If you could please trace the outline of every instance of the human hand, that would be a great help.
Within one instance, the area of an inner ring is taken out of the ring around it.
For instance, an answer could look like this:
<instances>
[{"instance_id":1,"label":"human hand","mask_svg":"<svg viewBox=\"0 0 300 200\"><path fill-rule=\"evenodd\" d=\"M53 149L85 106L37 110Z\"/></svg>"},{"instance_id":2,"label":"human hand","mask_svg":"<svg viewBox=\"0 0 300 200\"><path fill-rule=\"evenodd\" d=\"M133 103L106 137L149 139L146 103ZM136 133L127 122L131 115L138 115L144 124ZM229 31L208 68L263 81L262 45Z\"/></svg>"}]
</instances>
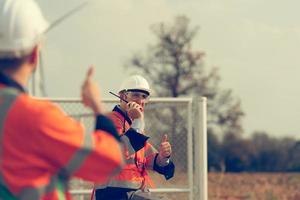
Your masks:
<instances>
[{"instance_id":1,"label":"human hand","mask_svg":"<svg viewBox=\"0 0 300 200\"><path fill-rule=\"evenodd\" d=\"M142 110L143 110L141 106L138 103L134 102L130 102L126 104L127 108L127 111L128 115L132 120L140 118L143 119L143 114Z\"/></svg>"},{"instance_id":2,"label":"human hand","mask_svg":"<svg viewBox=\"0 0 300 200\"><path fill-rule=\"evenodd\" d=\"M162 138L159 150L159 155L158 155L160 160L162 160L170 157L172 152L171 146L169 142L168 143L168 138L166 134L162 137Z\"/></svg>"},{"instance_id":3,"label":"human hand","mask_svg":"<svg viewBox=\"0 0 300 200\"><path fill-rule=\"evenodd\" d=\"M100 94L100 90L98 85L94 79L93 80L94 70L95 72L94 66L92 66L88 69L86 77L83 83L81 90L81 95L83 104L87 107L91 108L94 112L96 114L101 114L102 112L102 107Z\"/></svg>"}]
</instances>

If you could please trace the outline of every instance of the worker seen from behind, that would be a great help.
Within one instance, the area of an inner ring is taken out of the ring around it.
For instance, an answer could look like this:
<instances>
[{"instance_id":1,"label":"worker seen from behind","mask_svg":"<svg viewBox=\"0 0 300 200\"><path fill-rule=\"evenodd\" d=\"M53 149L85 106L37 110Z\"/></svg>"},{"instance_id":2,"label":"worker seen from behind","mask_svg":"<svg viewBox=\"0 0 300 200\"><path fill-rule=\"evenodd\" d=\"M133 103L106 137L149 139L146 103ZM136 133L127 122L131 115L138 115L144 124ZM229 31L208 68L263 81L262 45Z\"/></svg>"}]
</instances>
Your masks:
<instances>
[{"instance_id":1,"label":"worker seen from behind","mask_svg":"<svg viewBox=\"0 0 300 200\"><path fill-rule=\"evenodd\" d=\"M134 75L125 80L121 86L119 93L121 99L119 105L115 106L113 110L109 115L113 121L124 144L124 149L126 164L122 171L116 176L111 179L108 184L102 185L99 184L95 186L95 196L96 200L125 200L132 199L147 200L145 199L153 200L164 199L148 193L148 188L154 187L152 181L148 175L146 170L153 170L165 176L167 180L173 177L175 167L170 158L172 152L170 143L168 142L167 135L162 136L161 143L158 152L148 141L149 137L145 135L144 129L145 125L144 118L144 109L151 93L149 85L146 79L138 75Z\"/></svg>"},{"instance_id":2,"label":"worker seen from behind","mask_svg":"<svg viewBox=\"0 0 300 200\"><path fill-rule=\"evenodd\" d=\"M68 180L73 176L94 182L103 183L120 171L123 164L123 156L120 145L118 134L111 120L104 116L98 86L93 79L93 68L90 69L82 87L82 102L93 111L96 117L96 125L94 133L86 133L84 126L68 116L56 105L48 101L35 99L28 94L26 90L27 82L37 67L41 38L48 25L36 3L32 0L0 0L0 200L58 200L71 199L68 189Z\"/></svg>"}]
</instances>

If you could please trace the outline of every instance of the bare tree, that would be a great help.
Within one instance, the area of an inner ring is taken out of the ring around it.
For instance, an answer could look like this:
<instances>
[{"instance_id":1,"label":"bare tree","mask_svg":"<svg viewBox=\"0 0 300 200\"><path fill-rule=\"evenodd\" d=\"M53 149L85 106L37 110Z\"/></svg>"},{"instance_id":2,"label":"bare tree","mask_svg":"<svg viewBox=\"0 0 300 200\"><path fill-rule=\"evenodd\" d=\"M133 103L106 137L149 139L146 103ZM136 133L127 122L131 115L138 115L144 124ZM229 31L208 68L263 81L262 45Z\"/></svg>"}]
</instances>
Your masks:
<instances>
[{"instance_id":1,"label":"bare tree","mask_svg":"<svg viewBox=\"0 0 300 200\"><path fill-rule=\"evenodd\" d=\"M145 54L137 53L131 58L127 67L138 71L146 76L150 80L155 91L158 96L176 97L181 96L204 96L208 98L209 124L209 131L216 133L233 133L238 134L242 133L241 118L244 114L241 108L241 104L239 100L233 97L231 90L220 89L219 85L220 77L218 73L218 69L214 68L207 72L203 63L204 52L198 51L192 49L192 42L200 27L189 27L190 23L188 18L184 16L179 16L175 18L174 24L169 24L161 23L150 26L157 40L155 44L149 46Z\"/></svg>"}]
</instances>

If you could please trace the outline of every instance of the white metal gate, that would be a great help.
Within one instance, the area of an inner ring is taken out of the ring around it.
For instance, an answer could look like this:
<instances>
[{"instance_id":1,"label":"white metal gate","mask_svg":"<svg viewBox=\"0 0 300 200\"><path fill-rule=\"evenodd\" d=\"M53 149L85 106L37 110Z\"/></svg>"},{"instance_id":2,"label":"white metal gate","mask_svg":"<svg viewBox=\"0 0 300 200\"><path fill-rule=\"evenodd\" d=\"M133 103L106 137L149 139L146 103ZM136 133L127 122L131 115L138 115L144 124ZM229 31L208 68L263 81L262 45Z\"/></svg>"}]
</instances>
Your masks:
<instances>
[{"instance_id":1,"label":"white metal gate","mask_svg":"<svg viewBox=\"0 0 300 200\"><path fill-rule=\"evenodd\" d=\"M161 193L171 199L190 200L207 200L207 148L206 125L206 98L203 97L199 98L152 98L145 109L146 134L150 136L150 141L154 146L158 147L162 135L167 134L173 149L172 158L176 166L175 176L170 181L166 181L155 173L150 174L156 185L157 189L151 189L151 192L157 193ZM79 99L56 99L51 100L59 104L67 114L84 123L88 131L92 131L94 126L94 120L93 113L82 105ZM71 192L75 200L81 200L90 199L92 184L75 178L71 183ZM112 109L114 105L119 101L115 99L102 99L108 111Z\"/></svg>"}]
</instances>

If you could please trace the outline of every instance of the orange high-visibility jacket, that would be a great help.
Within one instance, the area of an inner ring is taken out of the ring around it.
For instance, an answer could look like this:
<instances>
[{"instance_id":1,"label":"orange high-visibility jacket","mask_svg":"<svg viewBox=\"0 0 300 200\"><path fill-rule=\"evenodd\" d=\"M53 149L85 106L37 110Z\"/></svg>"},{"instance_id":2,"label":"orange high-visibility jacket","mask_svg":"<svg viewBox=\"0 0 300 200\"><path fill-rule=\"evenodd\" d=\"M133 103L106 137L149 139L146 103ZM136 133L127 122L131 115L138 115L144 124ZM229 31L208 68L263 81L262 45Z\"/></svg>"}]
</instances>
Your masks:
<instances>
[{"instance_id":1,"label":"orange high-visibility jacket","mask_svg":"<svg viewBox=\"0 0 300 200\"><path fill-rule=\"evenodd\" d=\"M67 191L67 181L72 175L86 180L100 183L104 183L113 175L119 172L123 163L123 156L119 143L111 133L116 132L111 121L107 118L101 115L97 116L97 127L94 133L86 133L84 127L78 122L68 116L56 105L48 101L34 99L25 93L21 86L12 80L0 73L0 181L1 189L5 188L14 196L18 199L27 200L52 200L71 199Z\"/></svg>"},{"instance_id":2,"label":"orange high-visibility jacket","mask_svg":"<svg viewBox=\"0 0 300 200\"><path fill-rule=\"evenodd\" d=\"M143 189L146 187L153 187L153 184L151 180L146 171L146 169L154 170L161 174L165 175L166 180L174 176L174 165L172 161L168 165L164 167L160 167L156 164L156 160L158 153L156 149L147 141L148 137L141 134L137 133L134 129L130 128L131 124L131 119L121 110L119 106L116 106L113 111L114 112L109 113L109 116L113 121L118 131L121 136L121 139L124 144L124 148L126 163L125 167L122 170L118 175L113 177L106 186L102 186L98 185L94 188L98 189L102 189L106 187L122 188L133 189Z\"/></svg>"}]
</instances>

